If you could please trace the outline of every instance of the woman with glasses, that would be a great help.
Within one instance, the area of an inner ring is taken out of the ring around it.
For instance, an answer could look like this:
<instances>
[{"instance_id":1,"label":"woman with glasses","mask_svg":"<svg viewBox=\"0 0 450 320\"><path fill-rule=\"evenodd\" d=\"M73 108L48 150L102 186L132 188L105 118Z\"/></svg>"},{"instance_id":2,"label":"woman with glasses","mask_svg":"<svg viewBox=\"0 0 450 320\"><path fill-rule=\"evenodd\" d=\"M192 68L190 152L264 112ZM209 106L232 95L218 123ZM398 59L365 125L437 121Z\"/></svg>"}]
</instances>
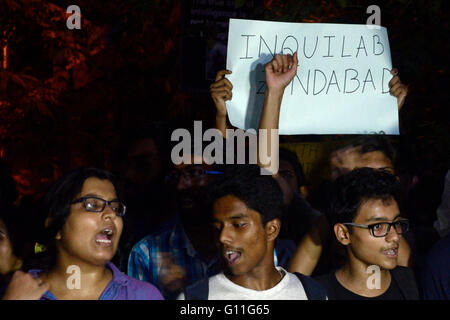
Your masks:
<instances>
[{"instance_id":1,"label":"woman with glasses","mask_svg":"<svg viewBox=\"0 0 450 320\"><path fill-rule=\"evenodd\" d=\"M116 253L123 227L123 218L126 212L126 207L121 201L117 191L114 176L108 172L93 168L84 168L73 172L56 182L50 189L45 198L45 203L48 213L45 223L46 233L45 250L39 257L40 269L34 269L29 272L41 282L49 284L49 288L40 299L47 300L98 300L155 300L163 299L159 291L153 285L129 277L120 272L114 264L110 262Z\"/></svg>"}]
</instances>

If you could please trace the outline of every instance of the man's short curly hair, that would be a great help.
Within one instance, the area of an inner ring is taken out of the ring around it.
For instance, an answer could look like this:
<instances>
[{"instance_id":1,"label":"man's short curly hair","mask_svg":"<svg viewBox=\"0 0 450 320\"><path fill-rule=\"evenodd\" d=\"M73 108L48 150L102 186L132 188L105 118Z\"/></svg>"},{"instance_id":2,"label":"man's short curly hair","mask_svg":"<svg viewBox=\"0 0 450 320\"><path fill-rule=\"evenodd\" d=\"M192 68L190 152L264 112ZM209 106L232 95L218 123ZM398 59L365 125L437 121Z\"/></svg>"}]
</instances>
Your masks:
<instances>
[{"instance_id":1,"label":"man's short curly hair","mask_svg":"<svg viewBox=\"0 0 450 320\"><path fill-rule=\"evenodd\" d=\"M232 195L236 197L246 204L251 209L260 213L263 225L276 218L280 219L282 211L283 199L282 191L276 180L271 175L261 175L261 169L256 165L234 165L226 168L225 174L214 184L209 194L209 208L212 209L214 202L218 199L228 195Z\"/></svg>"},{"instance_id":2,"label":"man's short curly hair","mask_svg":"<svg viewBox=\"0 0 450 320\"><path fill-rule=\"evenodd\" d=\"M333 224L340 223L350 222L354 221L361 206L369 200L381 200L387 203L393 199L398 203L400 189L400 185L395 176L383 170L368 168L358 168L340 177L333 183L332 192L332 199L328 210L328 214Z\"/></svg>"}]
</instances>

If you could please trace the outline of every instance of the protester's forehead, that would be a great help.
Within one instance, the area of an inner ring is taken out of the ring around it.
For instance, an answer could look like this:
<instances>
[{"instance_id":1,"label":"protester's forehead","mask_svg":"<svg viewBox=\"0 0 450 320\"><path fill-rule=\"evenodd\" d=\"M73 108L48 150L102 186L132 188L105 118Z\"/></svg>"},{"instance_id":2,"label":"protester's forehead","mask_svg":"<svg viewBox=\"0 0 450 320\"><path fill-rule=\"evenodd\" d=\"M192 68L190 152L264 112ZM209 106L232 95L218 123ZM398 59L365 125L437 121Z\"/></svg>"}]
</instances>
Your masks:
<instances>
[{"instance_id":1,"label":"protester's forehead","mask_svg":"<svg viewBox=\"0 0 450 320\"><path fill-rule=\"evenodd\" d=\"M208 164L207 163L208 158L206 158L200 155L193 155L190 157L190 161L181 163L182 164L175 165L176 168L181 170L186 168L196 166L200 166L204 168L209 168L212 166Z\"/></svg>"},{"instance_id":2,"label":"protester's forehead","mask_svg":"<svg viewBox=\"0 0 450 320\"><path fill-rule=\"evenodd\" d=\"M110 180L106 179L100 179L96 177L88 177L84 182L80 194L82 196L88 195L104 196L108 196L109 198L116 198L116 191L114 186ZM105 199L110 200L112 199Z\"/></svg>"},{"instance_id":3,"label":"protester's forehead","mask_svg":"<svg viewBox=\"0 0 450 320\"><path fill-rule=\"evenodd\" d=\"M385 199L378 199L376 198L363 201L358 211L355 221L363 223L367 223L371 221L376 222L376 220L391 221L398 217L400 213L398 205L396 201L393 197Z\"/></svg>"},{"instance_id":4,"label":"protester's forehead","mask_svg":"<svg viewBox=\"0 0 450 320\"><path fill-rule=\"evenodd\" d=\"M361 167L368 167L376 169L384 169L388 170L393 171L393 165L391 160L381 151L371 151L373 152L369 152L362 154L358 162L358 166Z\"/></svg>"},{"instance_id":5,"label":"protester's forehead","mask_svg":"<svg viewBox=\"0 0 450 320\"><path fill-rule=\"evenodd\" d=\"M155 142L153 138L145 138L135 141L131 147L128 152L129 156L133 156L141 154L156 153L158 152L158 150Z\"/></svg>"},{"instance_id":6,"label":"protester's forehead","mask_svg":"<svg viewBox=\"0 0 450 320\"><path fill-rule=\"evenodd\" d=\"M213 214L215 219L224 220L231 219L232 217L243 216L247 216L250 210L246 204L242 200L235 196L230 194L231 195L226 195L219 198L214 201L213 208Z\"/></svg>"}]
</instances>

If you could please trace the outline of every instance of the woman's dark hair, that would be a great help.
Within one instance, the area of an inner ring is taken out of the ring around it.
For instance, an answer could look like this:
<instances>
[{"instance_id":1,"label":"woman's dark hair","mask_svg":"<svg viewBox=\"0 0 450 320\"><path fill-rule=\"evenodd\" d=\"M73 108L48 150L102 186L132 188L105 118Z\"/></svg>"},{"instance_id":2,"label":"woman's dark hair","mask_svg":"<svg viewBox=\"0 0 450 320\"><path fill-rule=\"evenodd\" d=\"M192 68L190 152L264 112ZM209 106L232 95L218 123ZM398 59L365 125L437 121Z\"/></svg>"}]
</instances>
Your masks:
<instances>
[{"instance_id":1,"label":"woman's dark hair","mask_svg":"<svg viewBox=\"0 0 450 320\"><path fill-rule=\"evenodd\" d=\"M118 199L121 199L117 185L115 176L111 173L97 168L80 168L61 178L52 185L46 194L43 200L43 205L47 213L47 225L45 229L45 235L41 242L47 247L46 251L40 254L36 262L32 264L44 269L48 269L49 267L53 266L56 261L56 249L55 236L62 228L66 222L70 214L71 203L81 192L84 182L89 178L97 178L101 180L109 180L115 188Z\"/></svg>"},{"instance_id":2,"label":"woman's dark hair","mask_svg":"<svg viewBox=\"0 0 450 320\"><path fill-rule=\"evenodd\" d=\"M395 176L383 170L368 168L358 168L336 179L332 186L332 199L328 214L332 221L333 225L337 223L352 222L355 218L361 206L369 200L381 200L384 202L395 200L398 204L400 185Z\"/></svg>"},{"instance_id":3,"label":"woman's dark hair","mask_svg":"<svg viewBox=\"0 0 450 320\"><path fill-rule=\"evenodd\" d=\"M254 165L234 165L226 168L225 174L214 184L209 195L209 203L210 209L217 199L229 195L233 195L242 201L251 209L260 213L263 225L276 218L280 219L282 213L283 197L281 189L277 181L270 175L262 175L260 166Z\"/></svg>"}]
</instances>

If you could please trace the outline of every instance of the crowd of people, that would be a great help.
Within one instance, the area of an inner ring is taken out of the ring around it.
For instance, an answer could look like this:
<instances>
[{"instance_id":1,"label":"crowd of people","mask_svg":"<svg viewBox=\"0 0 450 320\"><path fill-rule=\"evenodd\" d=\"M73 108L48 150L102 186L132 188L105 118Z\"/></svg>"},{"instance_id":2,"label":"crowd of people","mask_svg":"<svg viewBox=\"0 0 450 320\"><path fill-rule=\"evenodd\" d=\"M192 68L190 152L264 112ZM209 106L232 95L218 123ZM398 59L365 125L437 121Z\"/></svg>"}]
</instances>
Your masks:
<instances>
[{"instance_id":1,"label":"crowd of people","mask_svg":"<svg viewBox=\"0 0 450 320\"><path fill-rule=\"evenodd\" d=\"M414 217L408 213L411 185L403 183L396 167L396 151L386 135L362 136L329 154L330 178L313 190L308 191L301 163L294 152L273 145L276 141L267 140L266 148L275 152L270 158L280 160L275 169L258 156L258 164L214 164L195 152L182 163L174 165L170 158L170 139L163 127L151 125L131 131L113 155L114 174L98 168L80 168L62 177L52 185L43 199L32 208L17 205L17 191L6 163L2 162L0 188L0 298L4 300L36 299L47 300L276 300L409 300L450 298L450 170L447 176L441 204L436 213L436 243L427 253L419 252ZM285 88L299 70L296 53L292 55L277 55L265 66L266 90L259 128L269 130L278 129L281 104ZM226 101L232 98L233 85L226 76L231 70L220 70L210 89L217 127L225 140L230 126L227 116ZM400 80L397 69L393 69L389 92L397 98L399 110L404 106L408 90ZM264 168L271 174L260 174Z\"/></svg>"}]
</instances>

